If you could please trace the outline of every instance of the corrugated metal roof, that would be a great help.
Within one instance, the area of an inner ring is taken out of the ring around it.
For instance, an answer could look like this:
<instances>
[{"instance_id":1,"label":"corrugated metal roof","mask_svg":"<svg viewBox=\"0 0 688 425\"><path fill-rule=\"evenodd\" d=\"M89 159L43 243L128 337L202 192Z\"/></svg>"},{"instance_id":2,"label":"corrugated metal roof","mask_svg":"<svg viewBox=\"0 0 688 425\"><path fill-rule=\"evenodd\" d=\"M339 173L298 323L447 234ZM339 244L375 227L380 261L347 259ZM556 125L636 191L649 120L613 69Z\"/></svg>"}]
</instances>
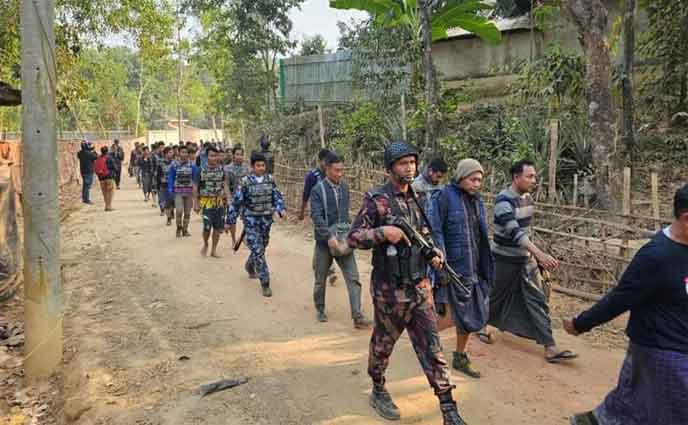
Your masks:
<instances>
[{"instance_id":1,"label":"corrugated metal roof","mask_svg":"<svg viewBox=\"0 0 688 425\"><path fill-rule=\"evenodd\" d=\"M530 16L524 15L519 17L509 18L502 18L490 21L496 24L497 28L503 33L506 32L524 30L531 30L531 25L529 17ZM464 37L476 37L473 33L460 28L456 28L448 30L448 39Z\"/></svg>"}]
</instances>

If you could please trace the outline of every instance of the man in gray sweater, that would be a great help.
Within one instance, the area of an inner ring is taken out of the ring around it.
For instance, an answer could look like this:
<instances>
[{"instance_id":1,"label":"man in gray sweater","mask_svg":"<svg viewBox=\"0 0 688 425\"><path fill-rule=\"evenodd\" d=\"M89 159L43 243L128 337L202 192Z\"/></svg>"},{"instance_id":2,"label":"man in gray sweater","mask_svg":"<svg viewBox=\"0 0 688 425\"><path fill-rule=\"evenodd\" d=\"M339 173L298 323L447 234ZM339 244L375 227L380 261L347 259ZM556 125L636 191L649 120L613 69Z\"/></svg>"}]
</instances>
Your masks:
<instances>
[{"instance_id":1,"label":"man in gray sweater","mask_svg":"<svg viewBox=\"0 0 688 425\"><path fill-rule=\"evenodd\" d=\"M316 241L316 247L314 251L315 280L314 293L314 301L317 313L317 320L321 322L327 322L328 318L325 312L326 279L333 260L337 262L344 276L348 291L352 317L355 328L360 329L370 328L371 323L361 312L361 285L354 253L348 246L346 239L350 227L349 212L350 200L349 189L342 180L345 168L342 157L332 153L325 160L325 178L315 185L310 196L311 208L311 216L314 226L314 233Z\"/></svg>"}]
</instances>

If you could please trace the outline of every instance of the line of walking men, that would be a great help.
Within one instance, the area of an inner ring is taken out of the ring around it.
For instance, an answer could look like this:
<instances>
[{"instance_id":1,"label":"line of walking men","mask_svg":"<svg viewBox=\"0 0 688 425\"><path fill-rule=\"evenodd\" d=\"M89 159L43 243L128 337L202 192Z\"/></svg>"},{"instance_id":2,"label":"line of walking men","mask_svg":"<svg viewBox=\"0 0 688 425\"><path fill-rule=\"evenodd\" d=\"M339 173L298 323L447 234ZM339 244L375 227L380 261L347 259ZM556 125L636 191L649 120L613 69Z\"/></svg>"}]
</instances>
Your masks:
<instances>
[{"instance_id":1,"label":"line of walking men","mask_svg":"<svg viewBox=\"0 0 688 425\"><path fill-rule=\"evenodd\" d=\"M384 419L397 420L402 416L385 385L385 374L393 348L406 329L420 364L439 400L444 425L465 424L453 399L451 383L438 332L453 326L456 332L456 348L452 363L453 368L475 379L482 375L471 362L466 351L470 333L477 333L483 342L493 344L496 336L487 326L532 340L543 347L545 361L555 364L578 358L573 351L558 348L553 335L548 300L540 270L557 271L560 262L534 244L530 236L535 205L530 194L535 188L537 179L535 164L527 159L514 163L510 170L511 184L494 199L494 240L489 240L485 205L479 196L485 171L477 160L461 159L445 187L440 184L449 169L442 159L434 159L417 178L418 151L404 140L388 144L383 157L389 181L365 194L360 211L351 223L349 219L349 191L342 179L345 169L342 158L324 150L319 154L320 164L305 177L300 219L309 199L316 243L314 254L314 301L317 320L325 322L325 278L334 258L345 276L355 325L368 323L360 308L360 286L353 249L373 250L371 282L374 316L368 371L374 385L368 402ZM573 336L586 332L628 311L632 312L628 331L631 341L618 386L596 410L571 417L572 425L680 425L688 423L688 214L688 184L676 193L674 203L675 223L657 234L639 253L618 284L603 300L576 318L564 321L564 329ZM406 223L433 242L435 249L423 251L401 223ZM448 268L457 271L468 293L446 277Z\"/></svg>"},{"instance_id":2,"label":"line of walking men","mask_svg":"<svg viewBox=\"0 0 688 425\"><path fill-rule=\"evenodd\" d=\"M576 359L576 353L558 348L553 336L547 293L539 269L557 271L559 262L534 244L530 236L535 205L530 194L535 188L538 173L533 163L523 159L510 168L511 184L494 199L494 238L488 239L486 209L480 195L485 170L477 160L461 159L445 187L440 184L450 170L442 159L434 159L417 177L418 151L403 140L387 145L383 156L388 182L367 192L355 220L349 219L350 193L344 180L345 166L343 157L323 149L319 155L319 166L306 175L299 218L303 218L309 201L316 242L313 255L315 319L326 323L325 282L333 261L338 264L346 282L354 327L361 329L372 325L368 369L373 385L368 403L384 418L397 421L402 416L386 387L386 372L395 344L406 329L422 368L439 401L444 425L465 425L452 395L453 388L439 335L440 330L454 326L457 340L451 367L475 379L482 376L467 354L470 333L477 333L481 341L492 345L496 340L493 328L532 340L543 347L545 361L555 364ZM688 185L674 195L674 222L641 249L615 288L604 299L585 312L564 322L566 332L578 336L630 310L628 333L631 343L617 387L595 410L570 418L573 425L683 425L688 423L688 217ZM236 221L242 217L246 241L251 253L244 267L251 278L260 279L263 296L271 296L270 277L265 255L274 213L284 218L287 208L271 172L272 162L261 152L251 153L251 170L243 166L243 148L234 147L229 165L223 163L221 150L206 144L194 163L188 149L180 146L177 158L159 144L156 149L169 169L157 174L169 221L170 200L174 194L178 236L187 236L191 207L203 216L203 256L207 253L212 235L211 256L218 257L217 248L221 233L229 232L236 244ZM373 323L364 316L361 304L361 286L354 249L373 250L370 292L373 300ZM432 249L423 249L417 242L417 233L431 242ZM449 267L460 275L461 285L446 277Z\"/></svg>"},{"instance_id":3,"label":"line of walking men","mask_svg":"<svg viewBox=\"0 0 688 425\"><path fill-rule=\"evenodd\" d=\"M131 167L130 176L135 177L143 191L145 203L152 200L152 206L157 207L169 227L176 220L176 238L190 237L189 228L192 210L202 216L202 255L219 258L218 246L222 233L230 233L236 252L241 242L245 242L251 253L244 265L249 277L260 281L262 294L266 297L272 296L269 270L265 255L274 214L286 218L286 207L282 196L271 173L274 159L268 139L264 137L261 141L261 150L252 153L250 159L250 170L244 163L244 149L240 145L224 151L220 145L210 142L201 145L200 149L192 143L168 146L163 142L154 143L152 148L136 145L130 160ZM238 242L236 233L236 225L239 218L243 220L243 231Z\"/></svg>"}]
</instances>

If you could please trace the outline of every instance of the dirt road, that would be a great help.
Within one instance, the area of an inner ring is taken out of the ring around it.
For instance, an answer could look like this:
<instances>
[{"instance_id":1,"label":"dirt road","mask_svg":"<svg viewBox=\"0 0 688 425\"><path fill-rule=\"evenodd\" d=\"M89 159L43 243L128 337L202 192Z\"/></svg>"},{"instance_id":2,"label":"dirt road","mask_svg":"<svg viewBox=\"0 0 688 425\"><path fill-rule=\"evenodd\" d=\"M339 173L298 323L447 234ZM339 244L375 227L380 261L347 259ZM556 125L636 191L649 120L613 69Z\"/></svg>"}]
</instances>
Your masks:
<instances>
[{"instance_id":1,"label":"dirt road","mask_svg":"<svg viewBox=\"0 0 688 425\"><path fill-rule=\"evenodd\" d=\"M173 231L128 181L115 196L115 213L103 213L99 195L95 196L97 204L75 213L63 227L66 322L65 413L77 424L163 425L225 424L337 424L356 425L385 423L366 404L370 384L366 372L369 332L353 330L343 283L327 288L329 324L315 323L312 302L311 241L301 225L276 225L267 254L273 277L274 298L262 298L258 283L248 279L242 267L248 251L232 256L228 239L221 241L222 260L200 257L200 219L195 215L192 222L193 237L176 241ZM556 331L562 344L581 353L580 361L570 366L546 365L537 345L505 335L492 347L472 341L471 355L486 377L478 381L454 374L461 411L470 424L565 424L567 415L594 406L614 384L623 352L592 347L588 342L567 337ZM389 387L402 411L404 424L441 424L436 403L405 335L396 348L389 371ZM250 383L203 398L198 395L198 385L221 378L249 377ZM370 266L358 259L366 289L364 305L370 315L370 299L367 293ZM446 356L451 356L452 331L443 333Z\"/></svg>"}]
</instances>

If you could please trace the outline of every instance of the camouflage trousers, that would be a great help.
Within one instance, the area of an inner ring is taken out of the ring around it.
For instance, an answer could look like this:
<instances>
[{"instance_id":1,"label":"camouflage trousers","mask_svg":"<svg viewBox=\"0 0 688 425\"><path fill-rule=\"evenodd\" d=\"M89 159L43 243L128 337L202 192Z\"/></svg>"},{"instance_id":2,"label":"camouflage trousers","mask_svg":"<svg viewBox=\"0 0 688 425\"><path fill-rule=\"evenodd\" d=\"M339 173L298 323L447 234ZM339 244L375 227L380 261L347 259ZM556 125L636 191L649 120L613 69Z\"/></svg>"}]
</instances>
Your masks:
<instances>
[{"instance_id":1,"label":"camouflage trousers","mask_svg":"<svg viewBox=\"0 0 688 425\"><path fill-rule=\"evenodd\" d=\"M409 337L420 364L428 380L436 395L447 393L454 388L450 381L448 367L443 354L437 326L437 320L431 296L427 295L418 295L414 301L390 302L380 299L374 300L374 328L370 344L368 373L376 386L385 386L385 372L389 364L389 359L393 351L395 344L405 329L408 331Z\"/></svg>"},{"instance_id":2,"label":"camouflage trousers","mask_svg":"<svg viewBox=\"0 0 688 425\"><path fill-rule=\"evenodd\" d=\"M251 253L246 264L246 269L254 272L258 277L263 286L269 285L270 278L269 271L265 255L265 252L269 242L269 238L272 222L272 217L252 217L248 216L244 218L244 224L246 232L245 238L247 246Z\"/></svg>"}]
</instances>

